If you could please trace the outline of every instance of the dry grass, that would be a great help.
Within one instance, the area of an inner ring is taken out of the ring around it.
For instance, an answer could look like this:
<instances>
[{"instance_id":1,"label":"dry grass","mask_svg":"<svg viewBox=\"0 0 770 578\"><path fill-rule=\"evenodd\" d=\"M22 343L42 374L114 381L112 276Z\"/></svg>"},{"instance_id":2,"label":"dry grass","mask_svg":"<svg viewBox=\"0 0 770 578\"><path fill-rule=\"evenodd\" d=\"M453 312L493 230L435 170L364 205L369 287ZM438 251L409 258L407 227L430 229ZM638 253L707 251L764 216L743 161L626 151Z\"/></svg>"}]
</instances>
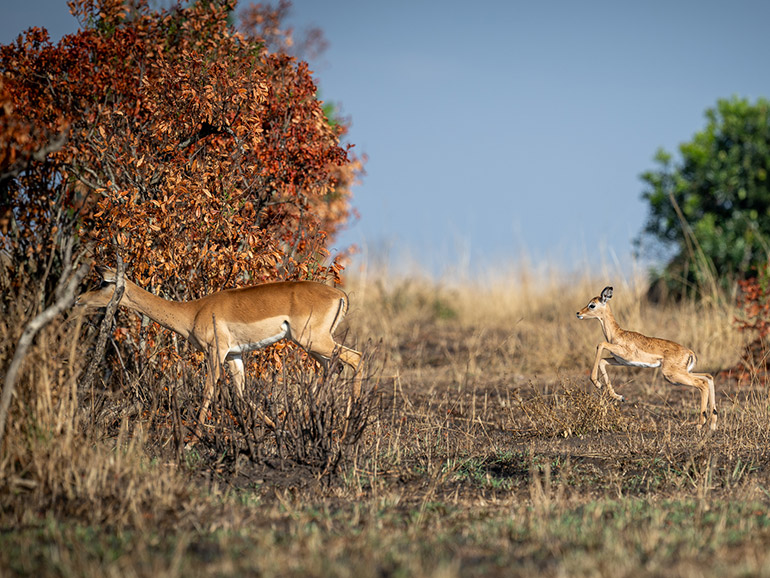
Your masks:
<instances>
[{"instance_id":1,"label":"dry grass","mask_svg":"<svg viewBox=\"0 0 770 578\"><path fill-rule=\"evenodd\" d=\"M465 576L635 576L770 575L770 393L758 376L745 387L721 373L716 381L720 420L716 433L695 431L696 393L668 385L655 371L612 368L615 385L630 402L613 403L591 387L587 374L601 333L598 323L577 321L574 313L609 282L524 272L470 282L436 284L417 279L351 281L350 337L368 354L367 397L351 411L356 417L347 431L349 375L319 375L300 359L289 359L281 373L251 379L250 404L240 404L224 386L202 444L184 449L185 426L199 408L202 371L183 350L181 371L161 375L126 358L120 379L108 378L109 389L78 391L78 377L88 358L88 336L75 319L45 329L27 363L0 461L0 566L15 575L64 575ZM643 301L644 285L636 279L615 281L614 312L623 326L685 343L699 354L699 368L716 374L738 362L745 337L735 330L729 299L656 306ZM24 321L23 312L10 310L2 328L2 359L6 361ZM257 409L281 422L277 432L264 427Z\"/></svg>"}]
</instances>

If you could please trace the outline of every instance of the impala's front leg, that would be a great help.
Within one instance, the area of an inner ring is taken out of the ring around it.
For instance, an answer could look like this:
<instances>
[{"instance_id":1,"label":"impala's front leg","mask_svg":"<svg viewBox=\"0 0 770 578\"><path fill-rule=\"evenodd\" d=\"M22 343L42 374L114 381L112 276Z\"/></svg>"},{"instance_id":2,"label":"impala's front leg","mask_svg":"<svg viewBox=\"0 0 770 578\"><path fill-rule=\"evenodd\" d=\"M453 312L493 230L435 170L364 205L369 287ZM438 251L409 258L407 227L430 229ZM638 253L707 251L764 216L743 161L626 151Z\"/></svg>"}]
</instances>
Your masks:
<instances>
[{"instance_id":1,"label":"impala's front leg","mask_svg":"<svg viewBox=\"0 0 770 578\"><path fill-rule=\"evenodd\" d=\"M597 347L597 351L590 378L592 382L596 388L601 390L603 386L601 382L599 381L598 376L603 353L603 344L599 344ZM606 376L606 372L602 373Z\"/></svg>"},{"instance_id":2,"label":"impala's front leg","mask_svg":"<svg viewBox=\"0 0 770 578\"><path fill-rule=\"evenodd\" d=\"M245 396L245 370L243 360L241 355L234 355L226 360L227 361L237 394L240 400L248 404L249 406L264 423L270 428L275 429L275 422L270 418L251 400Z\"/></svg>"},{"instance_id":3,"label":"impala's front leg","mask_svg":"<svg viewBox=\"0 0 770 578\"><path fill-rule=\"evenodd\" d=\"M233 355L232 357L226 359L237 394L242 400L244 398L245 369L243 359L241 355Z\"/></svg>"},{"instance_id":4,"label":"impala's front leg","mask_svg":"<svg viewBox=\"0 0 770 578\"><path fill-rule=\"evenodd\" d=\"M600 369L606 385L608 393L615 399L621 402L626 402L625 397L621 395L616 393L612 385L608 374L605 368L609 365L618 366L616 365L620 365L612 359L602 358L600 362Z\"/></svg>"},{"instance_id":5,"label":"impala's front leg","mask_svg":"<svg viewBox=\"0 0 770 578\"><path fill-rule=\"evenodd\" d=\"M203 395L203 401L197 424L195 433L196 437L201 438L202 428L206 421L208 415L208 411L218 382L222 372L222 361L216 351L210 348L207 354L207 372Z\"/></svg>"},{"instance_id":6,"label":"impala's front leg","mask_svg":"<svg viewBox=\"0 0 770 578\"><path fill-rule=\"evenodd\" d=\"M619 365L612 359L608 359L603 357L605 350L611 353L612 345L605 342L597 345L597 353L591 375L591 380L598 389L602 389L602 384L599 380L598 376L600 370L607 390L611 397L619 401L624 402L625 400L624 396L617 394L612 386L609 376L606 370L607 365Z\"/></svg>"}]
</instances>

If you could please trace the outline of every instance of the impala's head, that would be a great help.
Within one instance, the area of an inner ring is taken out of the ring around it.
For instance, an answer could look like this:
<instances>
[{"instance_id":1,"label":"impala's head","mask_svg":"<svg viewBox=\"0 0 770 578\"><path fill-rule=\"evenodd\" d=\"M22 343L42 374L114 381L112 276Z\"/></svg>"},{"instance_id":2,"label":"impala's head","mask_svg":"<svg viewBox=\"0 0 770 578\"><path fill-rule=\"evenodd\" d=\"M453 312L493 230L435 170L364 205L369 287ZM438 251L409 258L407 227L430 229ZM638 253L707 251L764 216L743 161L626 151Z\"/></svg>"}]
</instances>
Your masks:
<instances>
[{"instance_id":1,"label":"impala's head","mask_svg":"<svg viewBox=\"0 0 770 578\"><path fill-rule=\"evenodd\" d=\"M114 292L116 280L116 272L109 268L101 266L95 266L96 270L102 280L101 285L95 290L84 293L77 297L75 304L82 307L101 308L106 307L110 300Z\"/></svg>"},{"instance_id":2,"label":"impala's head","mask_svg":"<svg viewBox=\"0 0 770 578\"><path fill-rule=\"evenodd\" d=\"M606 309L608 300L612 297L613 289L610 285L604 288L599 296L592 298L584 308L577 312L577 318L582 319L601 318Z\"/></svg>"}]
</instances>

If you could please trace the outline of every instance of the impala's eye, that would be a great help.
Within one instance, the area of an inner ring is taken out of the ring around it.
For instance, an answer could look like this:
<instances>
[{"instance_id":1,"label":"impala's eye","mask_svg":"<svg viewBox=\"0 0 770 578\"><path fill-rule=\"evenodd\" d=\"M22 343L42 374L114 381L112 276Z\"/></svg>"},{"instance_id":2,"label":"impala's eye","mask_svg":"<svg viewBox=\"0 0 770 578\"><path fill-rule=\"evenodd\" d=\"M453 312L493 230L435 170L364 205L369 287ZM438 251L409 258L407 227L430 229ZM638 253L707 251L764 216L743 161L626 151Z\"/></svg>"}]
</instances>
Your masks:
<instances>
[{"instance_id":1,"label":"impala's eye","mask_svg":"<svg viewBox=\"0 0 770 578\"><path fill-rule=\"evenodd\" d=\"M590 305L589 303L589 308L592 309L594 309L596 305L594 304L596 303L591 303Z\"/></svg>"}]
</instances>

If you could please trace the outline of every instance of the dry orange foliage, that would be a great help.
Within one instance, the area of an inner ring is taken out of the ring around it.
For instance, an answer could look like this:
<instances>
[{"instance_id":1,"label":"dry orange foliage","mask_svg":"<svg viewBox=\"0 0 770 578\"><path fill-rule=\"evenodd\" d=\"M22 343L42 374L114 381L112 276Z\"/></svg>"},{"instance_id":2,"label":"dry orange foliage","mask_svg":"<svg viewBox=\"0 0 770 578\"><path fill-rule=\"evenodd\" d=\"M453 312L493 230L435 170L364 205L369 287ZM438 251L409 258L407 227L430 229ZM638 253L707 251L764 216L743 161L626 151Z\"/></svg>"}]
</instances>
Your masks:
<instances>
[{"instance_id":1,"label":"dry orange foliage","mask_svg":"<svg viewBox=\"0 0 770 578\"><path fill-rule=\"evenodd\" d=\"M51 252L63 234L76 234L95 260L110 263L120 254L136 282L186 299L218 289L278 278L339 278L340 263L328 263L327 243L349 217L349 187L359 161L339 142L346 126L326 118L309 66L279 49L269 52L264 34L277 35L285 8L252 7L240 31L230 23L237 2L196 2L153 12L146 1L76 0L69 3L83 29L52 45L45 30L33 28L0 50L0 141L1 212L14 222L1 231L4 249L32 272L44 266L35 258Z\"/></svg>"}]
</instances>

